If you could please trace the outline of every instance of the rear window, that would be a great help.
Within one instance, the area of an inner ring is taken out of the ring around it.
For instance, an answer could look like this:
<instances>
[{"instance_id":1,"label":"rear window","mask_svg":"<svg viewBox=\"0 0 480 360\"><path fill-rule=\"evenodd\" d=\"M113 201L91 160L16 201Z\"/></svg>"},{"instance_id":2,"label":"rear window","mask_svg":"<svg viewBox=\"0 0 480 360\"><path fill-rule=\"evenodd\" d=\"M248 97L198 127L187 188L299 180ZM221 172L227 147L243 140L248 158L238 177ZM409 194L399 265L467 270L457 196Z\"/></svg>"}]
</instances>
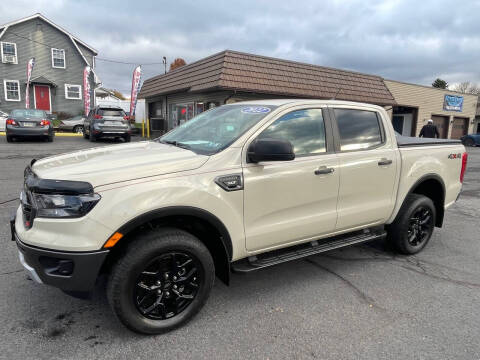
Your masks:
<instances>
[{"instance_id":1,"label":"rear window","mask_svg":"<svg viewBox=\"0 0 480 360\"><path fill-rule=\"evenodd\" d=\"M382 144L382 132L376 112L350 109L334 109L334 112L338 127L340 138L340 145L341 151L346 151L366 149L374 147Z\"/></svg>"},{"instance_id":2,"label":"rear window","mask_svg":"<svg viewBox=\"0 0 480 360\"><path fill-rule=\"evenodd\" d=\"M99 109L97 113L98 115L105 116L115 116L122 117L126 115L124 111L120 109Z\"/></svg>"},{"instance_id":3,"label":"rear window","mask_svg":"<svg viewBox=\"0 0 480 360\"><path fill-rule=\"evenodd\" d=\"M18 110L13 110L11 114L12 117L20 117L39 118L45 118L46 116L45 112L43 110L27 109L16 109Z\"/></svg>"}]
</instances>

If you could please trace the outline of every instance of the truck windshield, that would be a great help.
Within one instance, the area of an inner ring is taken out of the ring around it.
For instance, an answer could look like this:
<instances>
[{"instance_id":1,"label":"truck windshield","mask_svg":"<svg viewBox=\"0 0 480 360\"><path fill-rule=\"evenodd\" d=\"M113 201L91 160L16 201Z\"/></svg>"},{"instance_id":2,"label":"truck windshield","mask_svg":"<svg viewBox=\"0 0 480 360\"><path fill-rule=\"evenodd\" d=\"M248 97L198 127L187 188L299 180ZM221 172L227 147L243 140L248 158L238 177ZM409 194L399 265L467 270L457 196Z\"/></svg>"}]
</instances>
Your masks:
<instances>
[{"instance_id":1,"label":"truck windshield","mask_svg":"<svg viewBox=\"0 0 480 360\"><path fill-rule=\"evenodd\" d=\"M169 132L156 140L162 143L166 143L186 148L200 154L210 155L218 152L226 148L231 144L250 128L278 106L263 106L239 105L225 105L200 114Z\"/></svg>"}]
</instances>

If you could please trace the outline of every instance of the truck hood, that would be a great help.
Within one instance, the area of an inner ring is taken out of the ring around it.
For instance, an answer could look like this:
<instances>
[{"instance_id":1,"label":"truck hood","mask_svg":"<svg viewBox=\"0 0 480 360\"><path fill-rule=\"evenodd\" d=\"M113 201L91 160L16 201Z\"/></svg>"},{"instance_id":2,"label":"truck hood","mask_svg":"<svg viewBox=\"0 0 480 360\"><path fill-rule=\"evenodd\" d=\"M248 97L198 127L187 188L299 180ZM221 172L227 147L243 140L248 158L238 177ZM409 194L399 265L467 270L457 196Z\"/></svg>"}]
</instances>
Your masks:
<instances>
[{"instance_id":1,"label":"truck hood","mask_svg":"<svg viewBox=\"0 0 480 360\"><path fill-rule=\"evenodd\" d=\"M195 169L203 165L207 161L208 156L197 154L191 151L174 146L151 141L124 144L101 147L44 158L35 162L32 169L38 177L46 179L84 181L89 182L94 187L102 185L169 173Z\"/></svg>"}]
</instances>

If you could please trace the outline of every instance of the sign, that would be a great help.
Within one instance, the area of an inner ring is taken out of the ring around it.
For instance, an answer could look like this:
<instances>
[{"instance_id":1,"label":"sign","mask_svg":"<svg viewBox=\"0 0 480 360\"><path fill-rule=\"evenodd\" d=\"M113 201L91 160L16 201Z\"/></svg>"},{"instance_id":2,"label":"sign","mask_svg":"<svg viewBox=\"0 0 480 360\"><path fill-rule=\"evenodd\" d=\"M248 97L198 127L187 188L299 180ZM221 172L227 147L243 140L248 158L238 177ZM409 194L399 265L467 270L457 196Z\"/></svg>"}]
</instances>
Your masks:
<instances>
[{"instance_id":1,"label":"sign","mask_svg":"<svg viewBox=\"0 0 480 360\"><path fill-rule=\"evenodd\" d=\"M90 110L90 83L89 79L91 68L90 70L90 66L86 66L84 70L83 75L84 103L84 108L85 116L88 116L88 114Z\"/></svg>"},{"instance_id":2,"label":"sign","mask_svg":"<svg viewBox=\"0 0 480 360\"><path fill-rule=\"evenodd\" d=\"M137 102L137 96L140 88L141 76L141 66L137 66L133 72L132 81L131 97L130 106L130 117L132 117L135 115L135 111Z\"/></svg>"},{"instance_id":3,"label":"sign","mask_svg":"<svg viewBox=\"0 0 480 360\"><path fill-rule=\"evenodd\" d=\"M30 106L29 89L29 88L31 77L35 63L35 58L32 58L28 61L27 66L27 82L26 86L25 105L25 106L27 110Z\"/></svg>"},{"instance_id":4,"label":"sign","mask_svg":"<svg viewBox=\"0 0 480 360\"><path fill-rule=\"evenodd\" d=\"M241 109L241 113L256 114L268 113L272 110L271 109L267 107L256 106L252 106L250 107L245 107Z\"/></svg>"},{"instance_id":5,"label":"sign","mask_svg":"<svg viewBox=\"0 0 480 360\"><path fill-rule=\"evenodd\" d=\"M463 108L463 96L447 95L445 95L444 100L443 110L448 111L450 111L461 112Z\"/></svg>"}]
</instances>

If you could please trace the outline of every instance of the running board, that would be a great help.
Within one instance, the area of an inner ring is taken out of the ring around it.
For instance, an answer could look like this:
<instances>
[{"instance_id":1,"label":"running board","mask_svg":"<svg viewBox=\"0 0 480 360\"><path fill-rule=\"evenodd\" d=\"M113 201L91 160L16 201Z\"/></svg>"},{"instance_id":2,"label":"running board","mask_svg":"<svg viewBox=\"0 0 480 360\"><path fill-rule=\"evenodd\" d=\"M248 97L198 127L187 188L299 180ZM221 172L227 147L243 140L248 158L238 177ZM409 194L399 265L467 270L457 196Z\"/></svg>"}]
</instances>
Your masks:
<instances>
[{"instance_id":1,"label":"running board","mask_svg":"<svg viewBox=\"0 0 480 360\"><path fill-rule=\"evenodd\" d=\"M371 241L381 239L386 237L386 233L383 228L376 228L374 229L367 229L357 232L325 239L317 240L302 244L249 257L232 263L231 268L233 272L245 273L261 269L267 267L294 260L336 249L352 245Z\"/></svg>"}]
</instances>

